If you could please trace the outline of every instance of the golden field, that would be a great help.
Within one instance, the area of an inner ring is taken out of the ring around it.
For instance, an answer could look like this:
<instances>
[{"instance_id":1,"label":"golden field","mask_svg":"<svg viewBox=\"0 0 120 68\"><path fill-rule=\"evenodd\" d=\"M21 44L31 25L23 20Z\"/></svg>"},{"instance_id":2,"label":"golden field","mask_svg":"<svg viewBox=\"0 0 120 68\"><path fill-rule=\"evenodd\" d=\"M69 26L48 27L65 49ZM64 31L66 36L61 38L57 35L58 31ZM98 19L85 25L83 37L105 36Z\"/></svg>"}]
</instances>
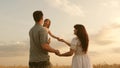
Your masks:
<instances>
[{"instance_id":1,"label":"golden field","mask_svg":"<svg viewBox=\"0 0 120 68\"><path fill-rule=\"evenodd\" d=\"M93 68L120 68L120 64L112 64L114 65L104 64L102 65L100 64L96 65L93 65ZM0 68L28 68L28 66L4 66L0 65ZM69 66L61 66L55 65L57 66L53 66L53 68L72 68Z\"/></svg>"}]
</instances>

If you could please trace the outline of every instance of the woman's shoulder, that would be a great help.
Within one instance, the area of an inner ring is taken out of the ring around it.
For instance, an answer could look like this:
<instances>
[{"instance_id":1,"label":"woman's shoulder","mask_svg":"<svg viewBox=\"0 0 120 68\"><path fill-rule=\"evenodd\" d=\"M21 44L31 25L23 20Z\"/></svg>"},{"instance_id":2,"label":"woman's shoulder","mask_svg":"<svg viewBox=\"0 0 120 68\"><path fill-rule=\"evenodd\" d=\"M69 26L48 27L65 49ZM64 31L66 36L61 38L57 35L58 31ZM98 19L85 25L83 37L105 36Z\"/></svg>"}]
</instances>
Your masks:
<instances>
[{"instance_id":1,"label":"woman's shoulder","mask_svg":"<svg viewBox=\"0 0 120 68\"><path fill-rule=\"evenodd\" d=\"M74 37L72 40L73 43L79 43L80 45L81 41L77 38L79 37Z\"/></svg>"},{"instance_id":2,"label":"woman's shoulder","mask_svg":"<svg viewBox=\"0 0 120 68\"><path fill-rule=\"evenodd\" d=\"M74 37L71 42L74 43L77 41L77 37Z\"/></svg>"},{"instance_id":3,"label":"woman's shoulder","mask_svg":"<svg viewBox=\"0 0 120 68\"><path fill-rule=\"evenodd\" d=\"M71 40L77 40L79 38L75 37Z\"/></svg>"}]
</instances>

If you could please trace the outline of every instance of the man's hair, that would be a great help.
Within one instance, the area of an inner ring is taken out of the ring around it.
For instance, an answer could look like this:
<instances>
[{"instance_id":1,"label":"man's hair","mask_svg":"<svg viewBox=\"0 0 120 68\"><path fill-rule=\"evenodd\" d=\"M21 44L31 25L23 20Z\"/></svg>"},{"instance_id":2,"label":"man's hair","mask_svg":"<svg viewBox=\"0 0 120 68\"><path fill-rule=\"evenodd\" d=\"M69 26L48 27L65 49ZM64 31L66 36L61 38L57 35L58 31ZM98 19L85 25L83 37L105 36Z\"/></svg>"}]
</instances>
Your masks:
<instances>
[{"instance_id":1,"label":"man's hair","mask_svg":"<svg viewBox=\"0 0 120 68\"><path fill-rule=\"evenodd\" d=\"M34 11L33 14L34 21L37 23L42 19L43 19L43 15L42 11Z\"/></svg>"}]
</instances>

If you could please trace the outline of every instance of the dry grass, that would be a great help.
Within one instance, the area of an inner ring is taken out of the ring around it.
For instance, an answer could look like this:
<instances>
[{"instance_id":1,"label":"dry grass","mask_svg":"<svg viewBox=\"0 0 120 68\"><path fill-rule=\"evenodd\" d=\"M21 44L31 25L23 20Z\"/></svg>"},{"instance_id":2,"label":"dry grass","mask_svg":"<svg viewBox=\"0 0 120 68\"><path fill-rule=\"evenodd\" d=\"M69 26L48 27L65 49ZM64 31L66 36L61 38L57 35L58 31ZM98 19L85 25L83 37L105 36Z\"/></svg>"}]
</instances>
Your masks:
<instances>
[{"instance_id":1,"label":"dry grass","mask_svg":"<svg viewBox=\"0 0 120 68\"><path fill-rule=\"evenodd\" d=\"M93 68L120 68L120 64L112 64L114 65L104 64L102 65L100 64L96 65L93 65Z\"/></svg>"},{"instance_id":2,"label":"dry grass","mask_svg":"<svg viewBox=\"0 0 120 68\"><path fill-rule=\"evenodd\" d=\"M28 68L28 66L0 66L0 68Z\"/></svg>"},{"instance_id":3,"label":"dry grass","mask_svg":"<svg viewBox=\"0 0 120 68\"><path fill-rule=\"evenodd\" d=\"M100 64L96 65L93 65L93 68L120 68L120 64L115 64L111 65L105 64L102 65ZM28 68L28 66L0 66L0 68ZM55 65L57 66L53 66L53 68L70 68L70 66L61 66Z\"/></svg>"}]
</instances>

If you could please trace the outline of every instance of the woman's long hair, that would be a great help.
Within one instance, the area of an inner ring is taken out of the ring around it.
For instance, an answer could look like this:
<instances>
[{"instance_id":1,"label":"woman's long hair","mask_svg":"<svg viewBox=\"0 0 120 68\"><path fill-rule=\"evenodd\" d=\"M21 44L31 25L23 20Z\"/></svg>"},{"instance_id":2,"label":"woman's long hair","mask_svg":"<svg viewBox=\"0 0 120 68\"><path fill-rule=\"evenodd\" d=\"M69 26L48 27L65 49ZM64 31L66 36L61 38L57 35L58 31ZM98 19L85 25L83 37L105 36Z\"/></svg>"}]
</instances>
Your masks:
<instances>
[{"instance_id":1,"label":"woman's long hair","mask_svg":"<svg viewBox=\"0 0 120 68\"><path fill-rule=\"evenodd\" d=\"M86 53L87 53L89 42L89 40L87 32L85 28L82 24L77 24L73 27L77 30L76 34L78 38L81 42L81 45L83 50L82 51Z\"/></svg>"},{"instance_id":2,"label":"woman's long hair","mask_svg":"<svg viewBox=\"0 0 120 68\"><path fill-rule=\"evenodd\" d=\"M48 20L49 22L49 26L46 27L49 28L51 23L50 19L45 19L44 22L43 27L45 27L47 22Z\"/></svg>"}]
</instances>

